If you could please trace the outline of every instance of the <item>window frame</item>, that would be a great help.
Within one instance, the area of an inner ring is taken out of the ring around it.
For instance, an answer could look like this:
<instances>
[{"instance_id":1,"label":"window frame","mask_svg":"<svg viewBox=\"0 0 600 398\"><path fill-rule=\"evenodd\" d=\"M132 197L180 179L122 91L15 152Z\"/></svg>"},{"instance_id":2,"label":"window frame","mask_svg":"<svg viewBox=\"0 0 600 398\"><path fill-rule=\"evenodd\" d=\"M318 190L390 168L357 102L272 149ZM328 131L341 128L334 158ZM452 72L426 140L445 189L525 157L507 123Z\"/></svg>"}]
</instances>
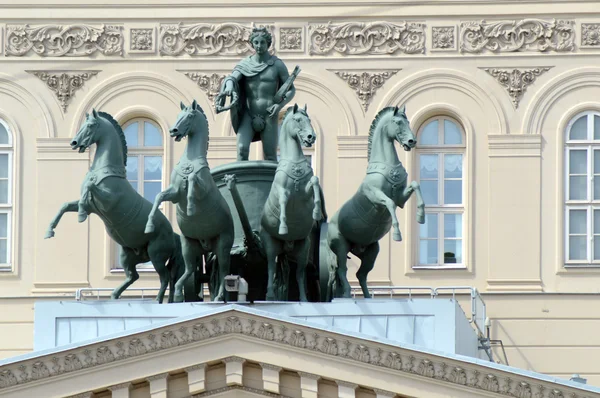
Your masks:
<instances>
[{"instance_id":1,"label":"window frame","mask_svg":"<svg viewBox=\"0 0 600 398\"><path fill-rule=\"evenodd\" d=\"M421 169L421 155L434 154L438 155L437 187L438 191L438 204L426 204L425 214L438 214L437 242L438 264L424 264L420 262L421 256L421 242L435 238L421 238L420 231L421 225L417 224L416 234L415 255L412 262L412 269L416 270L423 269L439 270L444 269L467 269L467 246L466 242L467 236L467 184L468 175L467 170L467 158L466 132L461 122L452 117L441 113L425 120L420 126L416 134L418 143L415 153L416 160L414 164L416 173L416 180L421 183L420 173ZM444 160L446 155L462 155L461 198L461 204L443 204L444 198L444 184L446 180L458 180L458 178L444 178ZM444 234L444 214L461 214L461 238L446 238ZM461 263L444 263L444 248L446 239L451 240L461 240ZM434 121L438 121L438 144L420 144L419 139L425 128ZM454 124L461 134L461 144L444 144L444 121L448 121ZM434 178L425 180L434 181Z\"/></svg>"},{"instance_id":2,"label":"window frame","mask_svg":"<svg viewBox=\"0 0 600 398\"><path fill-rule=\"evenodd\" d=\"M144 182L154 182L157 180L144 180L144 176L145 166L144 161L145 157L155 157L159 156L162 158L161 179L161 191L165 189L165 163L166 159L165 152L165 135L163 130L157 122L149 117L136 117L127 120L122 126L123 132L133 123L138 123L137 142L138 146L131 146L127 145L127 151L128 163L131 157L136 157L138 162L137 175L137 179L138 189L135 190L144 197ZM161 135L161 146L143 146L144 140L145 122L152 124ZM125 272L120 262L120 250L119 246L116 242L112 241L112 264L110 272ZM151 262L140 264L135 268L140 272L156 272ZM159 206L159 210L164 212L165 208L165 201Z\"/></svg>"},{"instance_id":3,"label":"window frame","mask_svg":"<svg viewBox=\"0 0 600 398\"><path fill-rule=\"evenodd\" d=\"M595 269L600 268L600 259L594 260L594 233L593 226L595 209L600 211L600 198L594 200L594 175L600 176L600 173L594 174L594 151L600 151L600 139L594 139L594 117L600 118L600 110L587 110L576 114L569 121L564 131L564 154L563 181L564 185L563 210L564 223L563 230L563 264L565 268L582 268ZM570 237L574 235L570 234L570 210L586 210L586 258L582 260L570 260ZM570 199L570 176L572 176L570 167L571 153L577 150L586 150L586 199ZM582 117L587 117L586 130L587 136L585 140L570 140L571 131L574 126Z\"/></svg>"},{"instance_id":4,"label":"window frame","mask_svg":"<svg viewBox=\"0 0 600 398\"><path fill-rule=\"evenodd\" d=\"M14 198L14 186L15 180L13 136L12 130L8 124L4 119L0 118L0 123L5 129L7 133L8 143L4 144L0 144L0 154L8 154L8 165L7 178L8 182L7 191L7 203L0 203L0 213L7 214L7 244L6 263L0 263L0 272L13 272L13 240L14 242L13 232Z\"/></svg>"}]
</instances>

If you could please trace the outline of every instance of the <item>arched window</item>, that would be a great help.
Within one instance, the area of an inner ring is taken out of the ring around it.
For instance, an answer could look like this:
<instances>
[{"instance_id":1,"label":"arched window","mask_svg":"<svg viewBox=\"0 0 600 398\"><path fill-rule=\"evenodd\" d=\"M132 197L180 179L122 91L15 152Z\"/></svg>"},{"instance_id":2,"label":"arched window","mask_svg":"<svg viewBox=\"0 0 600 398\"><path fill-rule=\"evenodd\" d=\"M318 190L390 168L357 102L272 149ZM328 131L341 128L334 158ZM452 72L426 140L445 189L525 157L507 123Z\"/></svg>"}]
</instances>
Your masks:
<instances>
[{"instance_id":1,"label":"arched window","mask_svg":"<svg viewBox=\"0 0 600 398\"><path fill-rule=\"evenodd\" d=\"M162 180L163 172L163 134L158 124L151 120L146 118L137 118L127 121L123 126L123 130L126 138L128 151L127 164L126 168L127 174L127 179L134 188L139 193L146 199L152 203L163 188ZM119 245L116 251L116 260L117 268L121 268L120 259L121 248ZM147 268L153 270L152 264L150 262L137 267L141 269ZM162 203L159 209L163 209Z\"/></svg>"},{"instance_id":2,"label":"arched window","mask_svg":"<svg viewBox=\"0 0 600 398\"><path fill-rule=\"evenodd\" d=\"M418 252L416 268L423 267L464 267L464 203L464 182L465 174L463 169L465 150L465 135L458 122L446 116L437 116L426 121L418 131L417 157L418 177L426 206L425 224L419 226Z\"/></svg>"},{"instance_id":3,"label":"arched window","mask_svg":"<svg viewBox=\"0 0 600 398\"><path fill-rule=\"evenodd\" d=\"M565 257L567 265L584 266L600 266L600 112L585 112L576 116L568 125L566 131L566 177L565 207L566 243Z\"/></svg>"},{"instance_id":4,"label":"arched window","mask_svg":"<svg viewBox=\"0 0 600 398\"><path fill-rule=\"evenodd\" d=\"M0 119L0 269L8 270L12 269L11 259L12 255L12 216L13 210L12 205L13 169L13 158L12 135L8 126L4 121Z\"/></svg>"}]
</instances>

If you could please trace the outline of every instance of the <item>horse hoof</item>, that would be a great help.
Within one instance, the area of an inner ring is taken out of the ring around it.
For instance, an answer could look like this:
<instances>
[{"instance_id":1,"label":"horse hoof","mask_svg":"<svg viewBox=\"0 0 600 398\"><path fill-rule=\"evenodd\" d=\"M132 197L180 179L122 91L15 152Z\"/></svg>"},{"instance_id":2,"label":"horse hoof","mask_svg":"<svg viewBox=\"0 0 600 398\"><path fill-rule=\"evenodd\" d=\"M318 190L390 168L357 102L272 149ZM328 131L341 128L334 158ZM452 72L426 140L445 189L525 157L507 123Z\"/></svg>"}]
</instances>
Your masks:
<instances>
[{"instance_id":1,"label":"horse hoof","mask_svg":"<svg viewBox=\"0 0 600 398\"><path fill-rule=\"evenodd\" d=\"M116 300L120 297L116 295L114 295L116 294L111 294L111 300Z\"/></svg>"},{"instance_id":2,"label":"horse hoof","mask_svg":"<svg viewBox=\"0 0 600 398\"><path fill-rule=\"evenodd\" d=\"M174 296L174 300L173 302L177 303L182 302L184 301L184 297L183 294L175 294Z\"/></svg>"},{"instance_id":3,"label":"horse hoof","mask_svg":"<svg viewBox=\"0 0 600 398\"><path fill-rule=\"evenodd\" d=\"M87 214L83 213L79 213L78 216L78 222L80 223L84 222L87 218L88 217Z\"/></svg>"},{"instance_id":4,"label":"horse hoof","mask_svg":"<svg viewBox=\"0 0 600 398\"><path fill-rule=\"evenodd\" d=\"M286 235L288 232L288 227L285 225L280 225L278 233L281 235Z\"/></svg>"},{"instance_id":5,"label":"horse hoof","mask_svg":"<svg viewBox=\"0 0 600 398\"><path fill-rule=\"evenodd\" d=\"M393 239L394 241L398 241L398 242L402 241L402 237L400 232L394 232L393 235Z\"/></svg>"},{"instance_id":6,"label":"horse hoof","mask_svg":"<svg viewBox=\"0 0 600 398\"><path fill-rule=\"evenodd\" d=\"M425 215L423 214L417 214L417 222L420 224L424 224L425 222Z\"/></svg>"},{"instance_id":7,"label":"horse hoof","mask_svg":"<svg viewBox=\"0 0 600 398\"><path fill-rule=\"evenodd\" d=\"M146 233L144 234L150 234L154 232L155 230L155 226L152 224L147 224L147 225L144 232Z\"/></svg>"},{"instance_id":8,"label":"horse hoof","mask_svg":"<svg viewBox=\"0 0 600 398\"><path fill-rule=\"evenodd\" d=\"M52 230L48 230L45 235L44 238L44 239L48 239L53 237L55 236L55 232Z\"/></svg>"}]
</instances>

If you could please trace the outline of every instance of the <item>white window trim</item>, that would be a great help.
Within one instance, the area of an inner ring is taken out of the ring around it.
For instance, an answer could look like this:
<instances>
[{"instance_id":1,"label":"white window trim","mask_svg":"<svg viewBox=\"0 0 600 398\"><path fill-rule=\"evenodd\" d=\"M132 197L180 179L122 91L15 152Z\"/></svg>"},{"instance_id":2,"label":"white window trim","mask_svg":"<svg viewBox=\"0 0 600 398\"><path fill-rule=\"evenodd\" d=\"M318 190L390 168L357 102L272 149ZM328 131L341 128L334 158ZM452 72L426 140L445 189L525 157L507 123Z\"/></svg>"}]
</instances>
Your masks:
<instances>
[{"instance_id":1,"label":"white window trim","mask_svg":"<svg viewBox=\"0 0 600 398\"><path fill-rule=\"evenodd\" d=\"M600 140L594 140L594 116L600 117L600 112L596 111L587 111L576 114L569 122L564 133L565 140L564 151L564 159L565 159L563 172L564 192L564 210L563 215L565 220L563 230L564 257L563 260L565 268L590 268L588 269L600 268L600 260L593 260L593 241L594 237L593 230L593 214L594 210L600 210L600 199L594 199L594 175L593 170L594 154L594 150L600 150ZM586 186L587 190L586 200L569 200L570 186L570 152L574 150L586 150L587 158L587 182ZM586 219L587 223L586 228L587 247L585 260L569 260L570 249L569 245L570 229L570 220L569 218L570 210L586 210ZM587 140L571 140L570 135L572 127L583 116L587 117Z\"/></svg>"},{"instance_id":2,"label":"white window trim","mask_svg":"<svg viewBox=\"0 0 600 398\"><path fill-rule=\"evenodd\" d=\"M137 157L138 162L137 181L140 195L144 196L144 158L147 156L162 156L161 192L165 187L165 159L166 161L164 141L165 139L161 126L150 118L142 117L137 117L127 121L122 127L123 131L131 124L138 122L138 131L137 135L138 141L138 146L137 146L128 147L127 157ZM148 122L154 126L162 135L162 139L163 145L159 146L140 146L144 141L144 122ZM110 273L124 273L124 269L121 266L118 244L112 240L112 245L111 256L113 265L111 266ZM152 262L142 264L137 264L136 271L143 273L156 273ZM159 210L164 211L165 207L164 202L159 206ZM151 182L156 180L147 180Z\"/></svg>"},{"instance_id":3,"label":"white window trim","mask_svg":"<svg viewBox=\"0 0 600 398\"><path fill-rule=\"evenodd\" d=\"M438 145L417 145L415 168L417 175L417 179L420 183L420 154L438 154L438 160L438 203L444 203L444 180L459 180L444 178L444 156L448 154L462 154L462 167L461 204L433 205L426 204L425 214L438 214L438 264L420 264L420 231L421 225L417 223L415 251L416 255L411 269L418 270L434 270L467 269L465 260L466 252L466 208L465 204L467 192L466 185L467 174L466 165L466 134L461 124L453 118L443 115L428 118L421 126L418 131L417 137L421 134L426 126L433 121L438 120ZM462 263L444 263L444 245L445 241L444 232L444 214L462 214L462 222L461 238L455 238L461 240ZM453 123L460 129L463 144L459 145L453 144L444 144L444 119ZM435 179L424 179L432 181Z\"/></svg>"},{"instance_id":4,"label":"white window trim","mask_svg":"<svg viewBox=\"0 0 600 398\"><path fill-rule=\"evenodd\" d=\"M0 119L0 123L6 130L8 138L8 144L0 144L0 154L8 154L8 182L7 203L0 204L0 213L3 213L7 214L7 263L0 263L0 272L14 272L13 261L13 220L13 208L14 204L13 191L15 179L14 170L14 158L13 137L12 130L4 120Z\"/></svg>"}]
</instances>

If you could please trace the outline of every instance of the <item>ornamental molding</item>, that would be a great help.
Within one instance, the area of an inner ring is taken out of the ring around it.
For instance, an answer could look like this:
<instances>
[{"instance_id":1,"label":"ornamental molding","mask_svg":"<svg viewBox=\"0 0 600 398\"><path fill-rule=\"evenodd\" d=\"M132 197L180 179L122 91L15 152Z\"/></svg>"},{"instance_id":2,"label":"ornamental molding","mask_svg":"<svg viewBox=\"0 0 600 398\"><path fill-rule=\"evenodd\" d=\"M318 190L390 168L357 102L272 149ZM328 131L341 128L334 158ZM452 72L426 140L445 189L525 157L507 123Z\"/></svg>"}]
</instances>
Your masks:
<instances>
[{"instance_id":1,"label":"ornamental molding","mask_svg":"<svg viewBox=\"0 0 600 398\"><path fill-rule=\"evenodd\" d=\"M211 104L213 104L220 90L223 81L227 75L219 73L205 73L194 71L187 71L179 70L184 74L191 80L195 82L200 89L206 93L209 100Z\"/></svg>"},{"instance_id":2,"label":"ornamental molding","mask_svg":"<svg viewBox=\"0 0 600 398\"><path fill-rule=\"evenodd\" d=\"M149 28L133 28L129 29L129 53L155 53L156 36L156 31L154 27Z\"/></svg>"},{"instance_id":3,"label":"ornamental molding","mask_svg":"<svg viewBox=\"0 0 600 398\"><path fill-rule=\"evenodd\" d=\"M5 56L23 56L31 54L36 54L42 57L77 57L88 56L98 52L106 56L123 55L124 51L123 25L100 25L99 27L81 24L73 25L39 25L31 26L27 24L22 25L8 24L6 28L5 43Z\"/></svg>"},{"instance_id":4,"label":"ornamental molding","mask_svg":"<svg viewBox=\"0 0 600 398\"><path fill-rule=\"evenodd\" d=\"M304 52L304 26L299 26L297 27L279 27L279 36L278 41L279 45L278 50L281 52Z\"/></svg>"},{"instance_id":5,"label":"ornamental molding","mask_svg":"<svg viewBox=\"0 0 600 398\"><path fill-rule=\"evenodd\" d=\"M509 20L493 22L479 21L461 22L459 39L461 52L480 53L488 51L497 53L523 51L548 52L548 51L563 52L575 50L575 22L571 20L560 20L525 19L521 20Z\"/></svg>"},{"instance_id":6,"label":"ornamental molding","mask_svg":"<svg viewBox=\"0 0 600 398\"><path fill-rule=\"evenodd\" d=\"M581 47L600 47L600 23L581 23Z\"/></svg>"},{"instance_id":7,"label":"ornamental molding","mask_svg":"<svg viewBox=\"0 0 600 398\"><path fill-rule=\"evenodd\" d=\"M456 26L432 26L432 44L431 51L455 51L457 48Z\"/></svg>"},{"instance_id":8,"label":"ornamental molding","mask_svg":"<svg viewBox=\"0 0 600 398\"><path fill-rule=\"evenodd\" d=\"M260 389L237 385L228 386L213 390L190 396L193 398L199 398L216 395L231 391L241 391L248 392L254 394L268 397L273 398L291 398L289 396L270 392Z\"/></svg>"},{"instance_id":9,"label":"ornamental molding","mask_svg":"<svg viewBox=\"0 0 600 398\"><path fill-rule=\"evenodd\" d=\"M528 391L536 391L535 398L556 398L562 396L586 398L585 391L565 386L557 388L557 384L495 369L491 369L481 364L464 363L436 355L347 336L325 330L280 321L236 310L225 312L161 327L155 329L17 362L0 367L0 392L9 393L11 387L20 386L37 381L78 372L87 374L90 368L105 364L101 357L106 358L109 351L112 362L127 361L144 356L155 356L157 352L169 350L181 350L181 346L207 343L227 336L266 341L274 346L289 347L343 360L422 378L423 382L429 379L478 390L484 390L499 396L521 397ZM275 332L272 336L259 333L259 328L267 324ZM244 362L244 358L233 356L222 359L224 361ZM166 372L146 379L168 377ZM334 352L328 349L333 343L340 348ZM202 396L215 394L217 390L197 395ZM335 381L339 384L345 381Z\"/></svg>"},{"instance_id":10,"label":"ornamental molding","mask_svg":"<svg viewBox=\"0 0 600 398\"><path fill-rule=\"evenodd\" d=\"M85 82L89 80L92 77L97 75L100 71L66 71L62 72L44 71L27 71L46 83L46 85L56 96L61 105L63 112L66 112L69 104L76 92L84 86Z\"/></svg>"},{"instance_id":11,"label":"ornamental molding","mask_svg":"<svg viewBox=\"0 0 600 398\"><path fill-rule=\"evenodd\" d=\"M361 103L362 107L365 112L367 111L373 97L379 88L381 88L389 78L397 73L400 69L395 70L389 70L377 72L361 71L352 72L348 71L334 71L334 73L348 84L356 93Z\"/></svg>"},{"instance_id":12,"label":"ornamental molding","mask_svg":"<svg viewBox=\"0 0 600 398\"><path fill-rule=\"evenodd\" d=\"M491 68L481 68L491 76L495 78L507 91L511 99L514 108L517 109L520 101L528 87L534 83L537 78L552 68L553 67L540 67L536 68L521 69Z\"/></svg>"},{"instance_id":13,"label":"ornamental molding","mask_svg":"<svg viewBox=\"0 0 600 398\"><path fill-rule=\"evenodd\" d=\"M250 55L254 52L249 41L252 30L255 25L244 25L236 23L208 24L210 23L186 24L181 23L177 24L159 24L159 54L165 56L180 56L186 54L190 56L231 56ZM265 27L272 33L273 41L269 50L273 54L275 40L274 27L270 25L256 25L258 27Z\"/></svg>"},{"instance_id":14,"label":"ornamental molding","mask_svg":"<svg viewBox=\"0 0 600 398\"><path fill-rule=\"evenodd\" d=\"M308 24L309 44L309 55L331 55L332 53L340 55L362 55L366 54L383 55L390 55L398 52L406 54L423 54L425 50L425 23L405 22L394 23L388 22L374 22L370 23L356 22L313 24Z\"/></svg>"}]
</instances>

